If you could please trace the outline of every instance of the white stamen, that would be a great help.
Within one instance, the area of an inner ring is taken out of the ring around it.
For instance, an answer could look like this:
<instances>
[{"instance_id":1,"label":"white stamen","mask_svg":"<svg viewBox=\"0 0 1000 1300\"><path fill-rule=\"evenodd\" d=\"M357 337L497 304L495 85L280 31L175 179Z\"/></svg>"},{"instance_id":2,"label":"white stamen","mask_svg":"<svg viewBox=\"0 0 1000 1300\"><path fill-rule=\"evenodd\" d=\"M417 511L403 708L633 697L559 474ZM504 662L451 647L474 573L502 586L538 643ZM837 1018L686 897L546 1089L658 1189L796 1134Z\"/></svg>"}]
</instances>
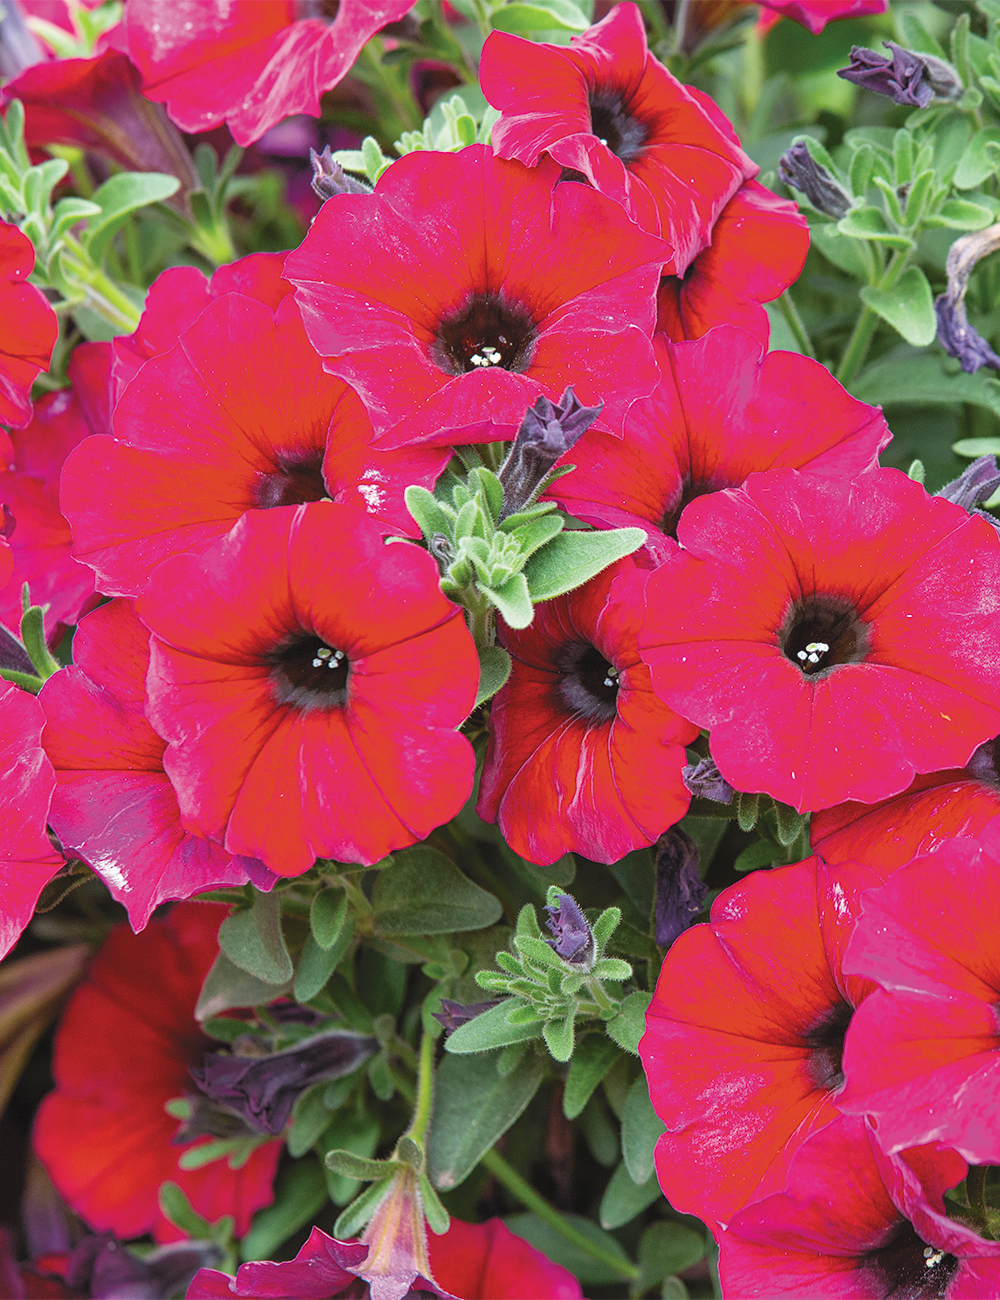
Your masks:
<instances>
[{"instance_id":1,"label":"white stamen","mask_svg":"<svg viewBox=\"0 0 1000 1300\"><path fill-rule=\"evenodd\" d=\"M924 1249L923 1253L925 1261L925 1267L930 1269L935 1267L943 1261L944 1254L944 1250L936 1250L929 1246Z\"/></svg>"}]
</instances>

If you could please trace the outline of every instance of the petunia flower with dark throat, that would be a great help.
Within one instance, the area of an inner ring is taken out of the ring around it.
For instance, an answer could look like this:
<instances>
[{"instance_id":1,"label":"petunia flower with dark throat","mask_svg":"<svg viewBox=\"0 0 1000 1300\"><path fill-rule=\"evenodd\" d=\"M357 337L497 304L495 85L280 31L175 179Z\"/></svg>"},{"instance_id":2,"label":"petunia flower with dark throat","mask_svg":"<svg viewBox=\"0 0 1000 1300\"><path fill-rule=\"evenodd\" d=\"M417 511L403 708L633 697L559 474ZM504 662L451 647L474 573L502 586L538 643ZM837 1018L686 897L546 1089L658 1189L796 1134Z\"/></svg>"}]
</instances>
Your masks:
<instances>
[{"instance_id":1,"label":"petunia flower with dark throat","mask_svg":"<svg viewBox=\"0 0 1000 1300\"><path fill-rule=\"evenodd\" d=\"M257 1133L276 1136L285 1129L298 1096L313 1084L342 1077L353 1072L378 1049L378 1041L370 1036L340 1030L316 1036L285 1050L264 1055L242 1055L238 1053L206 1052L202 1066L192 1068L190 1072L201 1091L214 1101L235 1112Z\"/></svg>"}]
</instances>

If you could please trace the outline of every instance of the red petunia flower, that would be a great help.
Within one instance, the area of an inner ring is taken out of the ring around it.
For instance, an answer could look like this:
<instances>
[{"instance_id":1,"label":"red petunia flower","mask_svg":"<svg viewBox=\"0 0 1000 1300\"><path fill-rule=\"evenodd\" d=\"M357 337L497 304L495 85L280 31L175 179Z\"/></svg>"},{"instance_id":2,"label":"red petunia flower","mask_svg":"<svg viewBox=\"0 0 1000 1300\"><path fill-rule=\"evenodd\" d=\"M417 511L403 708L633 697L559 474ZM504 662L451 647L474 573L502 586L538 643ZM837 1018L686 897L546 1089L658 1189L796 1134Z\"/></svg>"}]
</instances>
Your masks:
<instances>
[{"instance_id":1,"label":"red petunia flower","mask_svg":"<svg viewBox=\"0 0 1000 1300\"><path fill-rule=\"evenodd\" d=\"M678 712L712 731L712 754L725 779L737 790L766 792L798 809L820 809L851 799L874 802L904 790L915 774L964 764L976 746L1000 731L995 685L1000 664L1000 538L990 524L948 501L931 496L897 470L875 469L849 482L780 469L749 477L744 486L692 501L678 527L682 547L649 578L646 626L639 642L657 693Z\"/></svg>"},{"instance_id":2,"label":"red petunia flower","mask_svg":"<svg viewBox=\"0 0 1000 1300\"><path fill-rule=\"evenodd\" d=\"M441 594L434 559L411 543L385 544L382 527L348 507L322 502L250 513L201 557L183 554L162 562L136 609L152 632L148 717L170 743L163 762L177 792L185 827L220 840L230 853L255 856L280 875L300 875L319 856L368 864L417 841L458 812L471 789L474 753L456 729L472 709L479 675L477 654L460 610Z\"/></svg>"},{"instance_id":3,"label":"red petunia flower","mask_svg":"<svg viewBox=\"0 0 1000 1300\"><path fill-rule=\"evenodd\" d=\"M162 766L164 744L145 717L145 679L149 658L149 633L132 612L132 601L114 600L83 619L74 637L74 664L49 678L39 696L47 721L42 743L56 771L56 787L49 819L65 849L87 861L106 884L113 897L127 909L133 930L142 931L156 907L168 900L187 898L207 890L252 881L259 889L270 890L276 878L255 859L232 856L214 842L187 832L182 826L176 796Z\"/></svg>"},{"instance_id":4,"label":"red petunia flower","mask_svg":"<svg viewBox=\"0 0 1000 1300\"><path fill-rule=\"evenodd\" d=\"M344 0L332 5L319 0L173 0L166 10L158 0L127 0L124 17L129 56L142 73L144 93L152 100L165 103L172 120L186 132L203 132L225 121L238 144L248 146L285 117L298 113L320 116L320 97L346 75L365 43L382 27L405 16L413 0Z\"/></svg>"},{"instance_id":5,"label":"red petunia flower","mask_svg":"<svg viewBox=\"0 0 1000 1300\"><path fill-rule=\"evenodd\" d=\"M660 559L671 552L681 512L695 498L742 484L750 473L785 465L830 477L854 476L872 466L892 436L879 410L854 400L820 364L792 352L764 352L764 346L744 330L721 325L698 341L675 344L658 335L653 344L662 379L652 394L631 406L621 441L590 428L563 459L577 468L556 482L547 494L577 518L606 527L638 526L647 530L649 550Z\"/></svg>"},{"instance_id":6,"label":"red petunia flower","mask_svg":"<svg viewBox=\"0 0 1000 1300\"><path fill-rule=\"evenodd\" d=\"M952 839L935 852L898 869L883 887L868 894L845 960L845 969L879 984L853 1029L851 1047L845 1051L845 1111L872 1115L879 1143L890 1153L921 1143L941 1142L976 1164L1000 1164L1000 977L995 938L995 909L1000 901L1000 818L995 818L977 839Z\"/></svg>"},{"instance_id":7,"label":"red petunia flower","mask_svg":"<svg viewBox=\"0 0 1000 1300\"><path fill-rule=\"evenodd\" d=\"M564 1268L552 1262L522 1238L515 1236L499 1218L477 1225L452 1218L450 1228L442 1235L429 1237L428 1251L436 1285L422 1278L421 1292L430 1285L433 1294L475 1300L577 1300L582 1294L578 1280ZM282 1297L286 1300L330 1300L346 1291L363 1271L368 1248L361 1243L337 1241L315 1227L294 1260L281 1262L263 1261L241 1265L235 1278L211 1269L201 1269L186 1292L186 1300L226 1300L230 1297Z\"/></svg>"},{"instance_id":8,"label":"red petunia flower","mask_svg":"<svg viewBox=\"0 0 1000 1300\"><path fill-rule=\"evenodd\" d=\"M809 824L812 850L829 862L859 861L889 872L918 856L935 852L956 837L976 837L1000 812L1000 775L997 770L997 738L978 747L966 767L917 777L906 791L874 806L851 801L816 813Z\"/></svg>"},{"instance_id":9,"label":"red petunia flower","mask_svg":"<svg viewBox=\"0 0 1000 1300\"><path fill-rule=\"evenodd\" d=\"M480 76L485 98L503 114L491 131L496 155L533 166L544 153L623 206L630 217L651 234L661 235L674 247L669 271L682 276L698 252L710 243L713 224L741 184L760 170L742 151L729 123L708 97L681 84L648 52L642 16L635 4L618 4L607 17L571 40L569 47L540 44L499 31L491 33L483 48Z\"/></svg>"},{"instance_id":10,"label":"red petunia flower","mask_svg":"<svg viewBox=\"0 0 1000 1300\"><path fill-rule=\"evenodd\" d=\"M686 813L691 798L681 778L686 748L699 732L656 699L636 647L645 576L628 557L573 592L538 606L532 626L517 632L501 624L498 638L514 660L511 677L492 702L489 740L477 812L485 821L496 822L514 851L531 862L550 863L572 850L596 861L615 862L634 849L648 846Z\"/></svg>"},{"instance_id":11,"label":"red petunia flower","mask_svg":"<svg viewBox=\"0 0 1000 1300\"><path fill-rule=\"evenodd\" d=\"M46 833L46 822L54 784L53 768L38 740L46 719L35 697L6 682L0 687L0 801L0 900L0 959L9 952L32 917L40 892L63 864L63 857L53 849Z\"/></svg>"},{"instance_id":12,"label":"red petunia flower","mask_svg":"<svg viewBox=\"0 0 1000 1300\"><path fill-rule=\"evenodd\" d=\"M0 593L0 621L17 634L22 614L22 584L28 582L33 603L47 606L46 627L48 642L57 645L67 626L73 624L97 602L93 572L73 558L71 530L59 507L60 476L67 454L90 434L107 430L111 351L109 343L84 343L74 350L67 372L73 387L48 394L35 405L30 425L12 434L13 461L0 475L0 498L15 522L9 538L14 565L13 578Z\"/></svg>"},{"instance_id":13,"label":"red petunia flower","mask_svg":"<svg viewBox=\"0 0 1000 1300\"><path fill-rule=\"evenodd\" d=\"M209 303L169 351L146 361L119 399L114 416L115 436L89 438L68 460L63 476L62 505L73 525L76 556L96 571L103 592L135 596L158 561L183 552L201 553L248 511L329 498L356 506L395 531L419 537L419 531L404 504L403 492L413 482L431 488L449 459L450 449L414 448L388 453L371 450L371 426L360 400L344 382L328 375L306 338L295 302L287 297L273 312L270 305L231 292Z\"/></svg>"},{"instance_id":14,"label":"red petunia flower","mask_svg":"<svg viewBox=\"0 0 1000 1300\"><path fill-rule=\"evenodd\" d=\"M794 203L780 198L755 181L748 181L734 194L712 227L710 244L698 254L682 277L668 276L662 280L658 294L657 329L676 341L699 338L715 325L735 324L751 332L766 350L770 335L769 319L761 304L775 299L799 277L809 246L808 224Z\"/></svg>"},{"instance_id":15,"label":"red petunia flower","mask_svg":"<svg viewBox=\"0 0 1000 1300\"><path fill-rule=\"evenodd\" d=\"M854 865L831 867L814 857L792 866L757 872L723 892L712 906L710 925L698 925L682 933L667 953L648 1014L646 1032L639 1046L653 1106L668 1128L656 1145L657 1172L665 1195L678 1211L696 1214L711 1225L724 1224L743 1206L781 1188L792 1157L808 1135L830 1123L838 1114L842 1082L841 1055L853 1014L873 987L869 980L846 977L841 968L842 955L859 911L859 893L884 879L870 868Z\"/></svg>"},{"instance_id":16,"label":"red petunia flower","mask_svg":"<svg viewBox=\"0 0 1000 1300\"><path fill-rule=\"evenodd\" d=\"M225 909L209 904L184 903L157 919L138 937L123 925L112 930L69 1002L56 1034L53 1066L56 1088L42 1101L34 1131L34 1146L62 1197L92 1228L129 1238L152 1232L158 1241L174 1240L181 1235L160 1213L157 1191L165 1179L179 1183L196 1211L210 1220L232 1213L237 1236L247 1232L253 1212L272 1201L272 1184L282 1143L271 1141L255 1149L246 1164L234 1171L223 1158L191 1171L177 1166L182 1148L171 1142L178 1124L164 1110L165 1102L194 1090L189 1070L213 1044L201 1033L193 1014L200 987L218 951L216 934Z\"/></svg>"},{"instance_id":17,"label":"red petunia flower","mask_svg":"<svg viewBox=\"0 0 1000 1300\"><path fill-rule=\"evenodd\" d=\"M54 311L39 290L26 282L34 266L35 258L32 243L16 226L0 221L0 423L16 428L23 428L31 418L30 388L40 370L47 370L58 333L58 322Z\"/></svg>"},{"instance_id":18,"label":"red petunia flower","mask_svg":"<svg viewBox=\"0 0 1000 1300\"><path fill-rule=\"evenodd\" d=\"M408 154L386 170L372 195L343 194L323 206L301 246L287 255L285 274L294 282L308 335L330 371L351 383L367 406L380 447L512 439L527 407L543 394L556 402L570 383L584 406L605 403L601 426L618 435L629 403L651 391L657 379L649 339L653 326L654 293L668 246L634 226L619 207L586 186L556 183L561 169L550 161L533 170L496 158L487 146L473 145L456 154L424 151Z\"/></svg>"},{"instance_id":19,"label":"red petunia flower","mask_svg":"<svg viewBox=\"0 0 1000 1300\"><path fill-rule=\"evenodd\" d=\"M17 98L25 107L25 141L29 147L42 148L51 144L68 145L99 153L124 170L153 171L176 175L182 183L173 204L184 207L187 193L199 185L188 151L160 105L151 103L141 92L141 77L125 55L112 48L94 58L59 59L33 65L0 89L0 104L5 106Z\"/></svg>"},{"instance_id":20,"label":"red petunia flower","mask_svg":"<svg viewBox=\"0 0 1000 1300\"><path fill-rule=\"evenodd\" d=\"M978 1300L997 1294L1000 1287L1000 1243L983 1239L964 1223L946 1217L942 1194L966 1176L965 1162L953 1152L927 1147L909 1150L904 1157L886 1158L862 1120L844 1116L810 1139L797 1154L789 1171L787 1189L744 1209L720 1237L720 1272L724 1294L742 1297L801 1297L806 1300Z\"/></svg>"}]
</instances>

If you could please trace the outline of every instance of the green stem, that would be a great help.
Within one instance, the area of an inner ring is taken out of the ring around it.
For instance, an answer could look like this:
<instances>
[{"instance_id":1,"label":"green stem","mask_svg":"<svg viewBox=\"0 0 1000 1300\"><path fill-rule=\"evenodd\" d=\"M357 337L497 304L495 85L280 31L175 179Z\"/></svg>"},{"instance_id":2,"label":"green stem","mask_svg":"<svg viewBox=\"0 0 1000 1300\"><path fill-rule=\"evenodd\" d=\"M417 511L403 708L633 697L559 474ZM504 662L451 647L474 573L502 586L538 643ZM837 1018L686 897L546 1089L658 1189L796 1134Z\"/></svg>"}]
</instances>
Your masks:
<instances>
[{"instance_id":1,"label":"green stem","mask_svg":"<svg viewBox=\"0 0 1000 1300\"><path fill-rule=\"evenodd\" d=\"M591 1258L602 1263L622 1277L630 1281L639 1278L639 1269L633 1264L624 1261L582 1233L548 1202L494 1149L487 1152L479 1162L485 1168L523 1204L549 1225L565 1239Z\"/></svg>"},{"instance_id":2,"label":"green stem","mask_svg":"<svg viewBox=\"0 0 1000 1300\"><path fill-rule=\"evenodd\" d=\"M969 1166L966 1182L966 1189L970 1207L981 1224L985 1227L988 1221L985 1193L987 1166Z\"/></svg>"},{"instance_id":3,"label":"green stem","mask_svg":"<svg viewBox=\"0 0 1000 1300\"><path fill-rule=\"evenodd\" d=\"M816 354L804 324L788 289L775 301L801 351L808 357L815 359Z\"/></svg>"},{"instance_id":4,"label":"green stem","mask_svg":"<svg viewBox=\"0 0 1000 1300\"><path fill-rule=\"evenodd\" d=\"M142 312L100 268L92 262L79 244L67 235L67 269L79 285L85 288L86 304L113 327L123 333L133 333L138 326Z\"/></svg>"},{"instance_id":5,"label":"green stem","mask_svg":"<svg viewBox=\"0 0 1000 1300\"><path fill-rule=\"evenodd\" d=\"M879 318L870 307L865 306L856 323L836 373L837 380L846 387L855 376L865 358ZM907 261L907 251L896 249L883 273L876 286L883 289L891 289L900 277Z\"/></svg>"},{"instance_id":6,"label":"green stem","mask_svg":"<svg viewBox=\"0 0 1000 1300\"><path fill-rule=\"evenodd\" d=\"M430 1120L432 1106L435 1041L432 1035L425 1032L422 1037L417 1075L417 1089L415 1111L408 1133L413 1140L423 1146Z\"/></svg>"},{"instance_id":7,"label":"green stem","mask_svg":"<svg viewBox=\"0 0 1000 1300\"><path fill-rule=\"evenodd\" d=\"M0 674L0 679L10 682L36 695L38 694L43 684L42 678L11 669L1 669Z\"/></svg>"}]
</instances>

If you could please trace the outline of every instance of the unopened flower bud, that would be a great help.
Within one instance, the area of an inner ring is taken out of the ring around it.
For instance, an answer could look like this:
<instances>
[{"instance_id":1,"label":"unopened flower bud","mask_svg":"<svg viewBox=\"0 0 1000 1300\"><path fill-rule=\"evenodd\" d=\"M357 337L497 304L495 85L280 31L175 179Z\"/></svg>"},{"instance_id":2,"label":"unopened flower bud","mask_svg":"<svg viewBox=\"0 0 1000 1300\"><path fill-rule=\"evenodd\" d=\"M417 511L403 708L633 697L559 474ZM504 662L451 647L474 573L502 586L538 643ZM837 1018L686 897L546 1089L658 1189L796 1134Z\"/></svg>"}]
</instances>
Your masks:
<instances>
[{"instance_id":1,"label":"unopened flower bud","mask_svg":"<svg viewBox=\"0 0 1000 1300\"><path fill-rule=\"evenodd\" d=\"M952 245L946 262L947 284L946 292L938 297L934 303L938 324L937 337L945 351L957 358L966 373L974 373L984 365L1000 369L1000 357L992 349L987 341L968 323L964 300L971 272L979 260L1000 247L1000 222L985 229L959 238Z\"/></svg>"},{"instance_id":2,"label":"unopened flower bud","mask_svg":"<svg viewBox=\"0 0 1000 1300\"><path fill-rule=\"evenodd\" d=\"M40 45L26 25L16 0L0 0L0 81L12 80L24 69L44 61L45 55Z\"/></svg>"},{"instance_id":3,"label":"unopened flower bud","mask_svg":"<svg viewBox=\"0 0 1000 1300\"><path fill-rule=\"evenodd\" d=\"M242 1117L258 1134L276 1135L283 1131L296 1101L302 1092L316 1083L341 1077L350 1073L378 1049L376 1038L344 1031L337 1031L311 1038L289 1049L260 1056L245 1056L221 1053L206 1053L203 1068L189 1071L201 1090L210 1098Z\"/></svg>"},{"instance_id":4,"label":"unopened flower bud","mask_svg":"<svg viewBox=\"0 0 1000 1300\"><path fill-rule=\"evenodd\" d=\"M815 161L804 141L798 141L791 146L779 160L778 169L779 177L785 184L802 192L816 209L838 220L846 214L852 204L849 196L834 179L828 169Z\"/></svg>"},{"instance_id":5,"label":"unopened flower bud","mask_svg":"<svg viewBox=\"0 0 1000 1300\"><path fill-rule=\"evenodd\" d=\"M371 193L371 187L362 181L347 174L341 166L333 157L329 145L320 154L311 147L309 153L313 172L311 187L318 197L324 201L337 195L346 193L365 194Z\"/></svg>"},{"instance_id":6,"label":"unopened flower bud","mask_svg":"<svg viewBox=\"0 0 1000 1300\"><path fill-rule=\"evenodd\" d=\"M686 765L682 770L682 778L686 787L693 796L704 798L727 805L731 803L735 793L733 788L725 781L711 757L705 757L695 764Z\"/></svg>"},{"instance_id":7,"label":"unopened flower bud","mask_svg":"<svg viewBox=\"0 0 1000 1300\"><path fill-rule=\"evenodd\" d=\"M863 47L852 47L850 66L837 72L839 76L873 92L889 96L898 104L924 108L935 98L952 101L961 97L964 87L949 64L932 56L914 53L889 40L882 44L892 52L889 58Z\"/></svg>"},{"instance_id":8,"label":"unopened flower bud","mask_svg":"<svg viewBox=\"0 0 1000 1300\"><path fill-rule=\"evenodd\" d=\"M536 499L546 477L558 459L573 447L602 411L604 402L593 408L584 407L576 398L572 386L568 386L557 405L543 395L529 409L498 475L503 489L504 498L501 519L524 509Z\"/></svg>"},{"instance_id":9,"label":"unopened flower bud","mask_svg":"<svg viewBox=\"0 0 1000 1300\"><path fill-rule=\"evenodd\" d=\"M546 910L549 914L546 924L554 938L545 940L567 964L588 972L592 968L595 957L595 943L592 930L583 912L575 900L569 894L559 894L555 902L547 905Z\"/></svg>"},{"instance_id":10,"label":"unopened flower bud","mask_svg":"<svg viewBox=\"0 0 1000 1300\"><path fill-rule=\"evenodd\" d=\"M935 494L959 505L970 513L983 517L1000 531L1000 521L986 511L977 508L990 499L1000 486L1000 470L994 455L985 455L974 461L955 479L946 485Z\"/></svg>"},{"instance_id":11,"label":"unopened flower bud","mask_svg":"<svg viewBox=\"0 0 1000 1300\"><path fill-rule=\"evenodd\" d=\"M467 1023L486 1011L491 1009L500 1003L496 1000L464 1005L451 999L441 998L441 1010L431 1014L443 1026L447 1037L462 1025Z\"/></svg>"},{"instance_id":12,"label":"unopened flower bud","mask_svg":"<svg viewBox=\"0 0 1000 1300\"><path fill-rule=\"evenodd\" d=\"M183 1294L198 1269L218 1265L222 1257L222 1250L215 1243L186 1241L156 1248L141 1259L134 1255L110 1233L84 1237L73 1249L66 1266L66 1283L73 1293L92 1297L96 1300L122 1300L125 1296L135 1300L160 1300L160 1297Z\"/></svg>"},{"instance_id":13,"label":"unopened flower bud","mask_svg":"<svg viewBox=\"0 0 1000 1300\"><path fill-rule=\"evenodd\" d=\"M654 919L654 939L659 946L668 947L693 921L702 908L708 891L699 874L699 852L697 846L688 834L675 826L662 835L657 844Z\"/></svg>"}]
</instances>

